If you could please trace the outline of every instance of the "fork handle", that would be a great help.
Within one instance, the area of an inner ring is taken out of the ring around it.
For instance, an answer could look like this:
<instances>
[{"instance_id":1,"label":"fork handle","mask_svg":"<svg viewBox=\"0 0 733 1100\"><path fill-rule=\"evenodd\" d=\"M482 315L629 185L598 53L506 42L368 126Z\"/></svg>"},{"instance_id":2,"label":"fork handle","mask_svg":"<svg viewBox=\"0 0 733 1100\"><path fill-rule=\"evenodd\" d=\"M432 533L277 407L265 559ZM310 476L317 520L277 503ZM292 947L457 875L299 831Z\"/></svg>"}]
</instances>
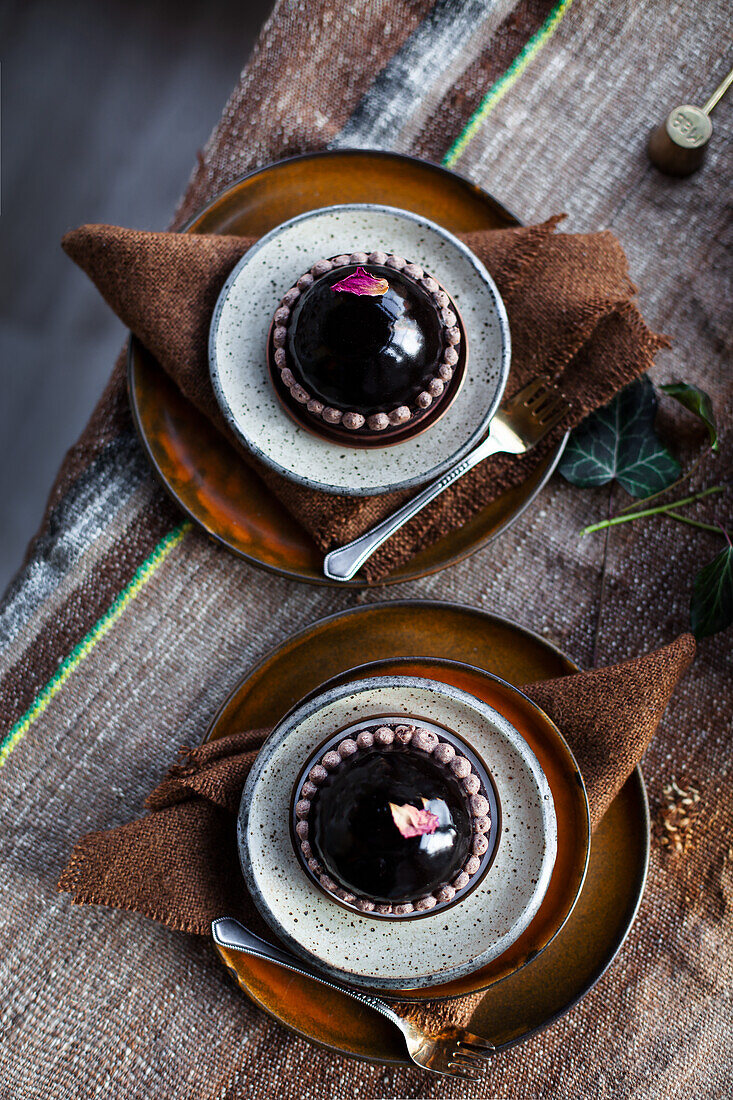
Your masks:
<instances>
[{"instance_id":1,"label":"fork handle","mask_svg":"<svg viewBox=\"0 0 733 1100\"><path fill-rule=\"evenodd\" d=\"M323 567L325 576L332 580L349 581L374 552L397 531L452 484L487 457L502 451L501 445L490 433L488 437L455 466L440 478L428 486L380 523L351 542L331 552L325 557Z\"/></svg>"},{"instance_id":2,"label":"fork handle","mask_svg":"<svg viewBox=\"0 0 733 1100\"><path fill-rule=\"evenodd\" d=\"M212 936L216 944L227 949L237 951L275 963L280 966L340 992L382 1014L404 1032L403 1019L384 1002L379 999L357 991L325 978L309 969L290 953L263 940L250 931L238 921L232 918L220 918L212 922Z\"/></svg>"}]
</instances>

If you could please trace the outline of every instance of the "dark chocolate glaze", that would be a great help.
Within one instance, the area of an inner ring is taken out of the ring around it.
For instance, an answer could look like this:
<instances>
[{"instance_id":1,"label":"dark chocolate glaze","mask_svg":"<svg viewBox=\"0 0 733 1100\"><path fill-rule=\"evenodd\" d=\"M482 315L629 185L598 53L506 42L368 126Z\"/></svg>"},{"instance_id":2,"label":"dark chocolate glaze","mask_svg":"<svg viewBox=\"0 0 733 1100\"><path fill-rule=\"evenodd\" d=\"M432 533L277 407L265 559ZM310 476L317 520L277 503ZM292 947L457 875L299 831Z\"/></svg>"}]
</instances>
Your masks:
<instances>
[{"instance_id":1,"label":"dark chocolate glaze","mask_svg":"<svg viewBox=\"0 0 733 1100\"><path fill-rule=\"evenodd\" d=\"M472 834L472 820L466 794L450 769L423 753L394 745L359 752L328 776L313 798L310 839L315 854L332 877L347 890L380 903L413 901L431 893L459 873L468 855ZM439 825L433 834L404 838L393 821L389 803L400 805L408 803L438 815Z\"/></svg>"},{"instance_id":2,"label":"dark chocolate glaze","mask_svg":"<svg viewBox=\"0 0 733 1100\"><path fill-rule=\"evenodd\" d=\"M385 266L367 264L342 266L317 279L301 296L294 307L288 328L287 349L288 363L297 379L310 394L327 405L368 415L403 405L411 405L437 371L442 353L442 328L437 308L426 290L396 270ZM361 296L332 289L333 285L354 272L361 265L374 276L387 279L390 289L382 296Z\"/></svg>"}]
</instances>

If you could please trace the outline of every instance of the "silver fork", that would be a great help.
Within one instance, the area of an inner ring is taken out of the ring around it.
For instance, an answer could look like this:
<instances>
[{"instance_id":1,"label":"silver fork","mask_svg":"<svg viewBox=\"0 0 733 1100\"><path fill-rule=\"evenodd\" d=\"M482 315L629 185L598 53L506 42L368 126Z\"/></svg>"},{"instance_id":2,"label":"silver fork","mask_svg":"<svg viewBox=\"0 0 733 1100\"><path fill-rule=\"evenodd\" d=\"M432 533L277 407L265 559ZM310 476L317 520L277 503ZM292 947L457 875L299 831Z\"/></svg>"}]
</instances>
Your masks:
<instances>
[{"instance_id":1,"label":"silver fork","mask_svg":"<svg viewBox=\"0 0 733 1100\"><path fill-rule=\"evenodd\" d=\"M569 410L568 402L547 379L539 378L532 381L501 407L492 420L489 433L481 443L453 468L376 526L349 543L330 552L324 559L324 573L330 580L349 581L373 553L399 529L458 479L489 456L499 453L523 454L540 442L563 418Z\"/></svg>"},{"instance_id":2,"label":"silver fork","mask_svg":"<svg viewBox=\"0 0 733 1100\"><path fill-rule=\"evenodd\" d=\"M484 1059L496 1049L488 1040L457 1027L446 1028L435 1035L427 1035L411 1022L398 1014L385 1002L373 996L354 990L323 977L287 951L264 941L232 918L221 918L212 922L212 935L215 943L221 947L265 959L334 989L382 1014L400 1029L404 1037L408 1053L413 1062L422 1068L443 1075L475 1080L479 1078Z\"/></svg>"}]
</instances>

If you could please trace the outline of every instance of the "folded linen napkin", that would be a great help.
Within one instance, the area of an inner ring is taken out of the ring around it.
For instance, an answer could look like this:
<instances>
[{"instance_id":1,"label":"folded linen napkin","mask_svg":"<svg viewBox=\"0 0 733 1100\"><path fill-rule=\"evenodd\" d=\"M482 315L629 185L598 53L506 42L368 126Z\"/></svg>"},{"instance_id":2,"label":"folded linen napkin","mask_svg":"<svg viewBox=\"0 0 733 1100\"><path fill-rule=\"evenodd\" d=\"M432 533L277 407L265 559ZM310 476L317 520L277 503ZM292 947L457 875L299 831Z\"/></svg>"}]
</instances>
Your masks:
<instances>
[{"instance_id":1,"label":"folded linen napkin","mask_svg":"<svg viewBox=\"0 0 733 1100\"><path fill-rule=\"evenodd\" d=\"M88 834L77 844L60 879L59 888L70 892L75 903L97 904L136 911L177 930L208 936L212 920L222 916L236 916L265 939L275 940L257 912L243 883L236 847L235 820L245 779L268 731L250 730L182 751L181 759L147 798L148 816L110 830ZM694 658L695 641L686 633L667 646L622 664L528 685L521 689L556 722L573 750L587 787L592 827L594 829L643 754L656 729L675 686ZM480 993L450 1001L399 1005L398 1009L429 1030L453 1024L464 1027L482 997Z\"/></svg>"},{"instance_id":2,"label":"folded linen napkin","mask_svg":"<svg viewBox=\"0 0 733 1100\"><path fill-rule=\"evenodd\" d=\"M668 342L648 329L632 299L635 289L629 279L625 255L617 239L609 232L580 235L554 233L560 216L535 226L459 234L491 272L504 299L512 332L512 363L506 397L540 374L552 378L568 400L571 411L556 431L526 457L494 456L467 474L391 538L362 568L369 581L382 580L391 570L466 521L501 494L525 481L555 446L562 433L652 365L655 352ZM103 225L86 225L64 236L63 248L91 277L109 304L177 384L184 396L215 424L325 552L363 533L410 496L410 491L358 498L332 495L303 488L269 470L236 443L219 410L209 379L207 350L209 325L218 294L232 267L255 241L245 237L144 232Z\"/></svg>"}]
</instances>

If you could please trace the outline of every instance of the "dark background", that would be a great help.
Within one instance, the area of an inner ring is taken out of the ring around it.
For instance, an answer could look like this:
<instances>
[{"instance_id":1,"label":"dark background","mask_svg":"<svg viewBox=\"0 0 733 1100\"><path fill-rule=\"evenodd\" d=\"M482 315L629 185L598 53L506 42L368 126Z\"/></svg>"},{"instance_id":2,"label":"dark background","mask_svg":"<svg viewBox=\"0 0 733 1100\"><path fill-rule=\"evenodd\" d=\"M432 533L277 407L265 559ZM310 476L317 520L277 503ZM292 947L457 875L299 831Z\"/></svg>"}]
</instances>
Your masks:
<instances>
[{"instance_id":1,"label":"dark background","mask_svg":"<svg viewBox=\"0 0 733 1100\"><path fill-rule=\"evenodd\" d=\"M107 222L145 229L165 229L194 165L197 152L216 123L274 0L54 0L0 1L0 46L2 105L2 153L0 186L0 594L18 567L27 543L39 526L49 489L64 454L82 430L110 372L126 333L85 277L59 249L62 233L84 222Z\"/></svg>"}]
</instances>

